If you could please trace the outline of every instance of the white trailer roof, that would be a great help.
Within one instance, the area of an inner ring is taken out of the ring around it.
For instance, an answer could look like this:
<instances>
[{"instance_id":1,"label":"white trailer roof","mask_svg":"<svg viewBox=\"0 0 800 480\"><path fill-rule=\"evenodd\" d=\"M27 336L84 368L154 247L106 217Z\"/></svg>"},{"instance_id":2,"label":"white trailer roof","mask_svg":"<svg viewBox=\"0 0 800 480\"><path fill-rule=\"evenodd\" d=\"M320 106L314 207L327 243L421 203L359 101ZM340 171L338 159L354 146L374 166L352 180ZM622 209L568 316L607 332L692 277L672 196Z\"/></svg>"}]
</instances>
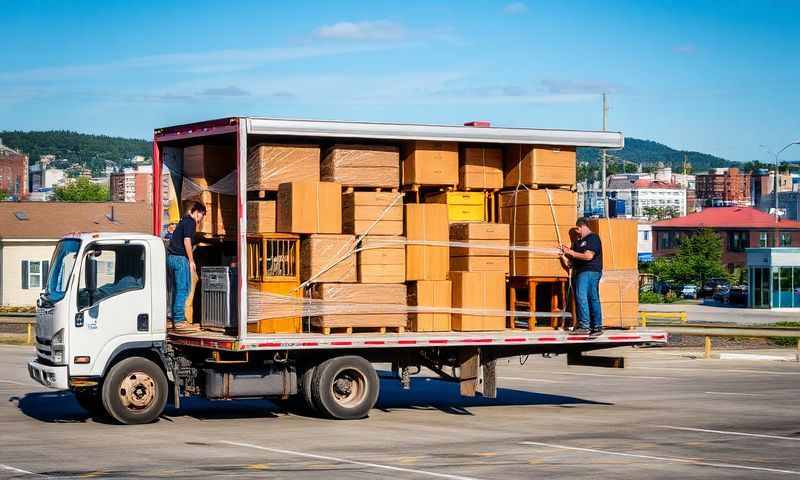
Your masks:
<instances>
[{"instance_id":1,"label":"white trailer roof","mask_svg":"<svg viewBox=\"0 0 800 480\"><path fill-rule=\"evenodd\" d=\"M247 134L354 138L400 140L456 141L460 142L530 144L607 148L624 148L624 135L620 132L539 129L517 128L481 127L411 124L302 120L259 118L245 118Z\"/></svg>"}]
</instances>

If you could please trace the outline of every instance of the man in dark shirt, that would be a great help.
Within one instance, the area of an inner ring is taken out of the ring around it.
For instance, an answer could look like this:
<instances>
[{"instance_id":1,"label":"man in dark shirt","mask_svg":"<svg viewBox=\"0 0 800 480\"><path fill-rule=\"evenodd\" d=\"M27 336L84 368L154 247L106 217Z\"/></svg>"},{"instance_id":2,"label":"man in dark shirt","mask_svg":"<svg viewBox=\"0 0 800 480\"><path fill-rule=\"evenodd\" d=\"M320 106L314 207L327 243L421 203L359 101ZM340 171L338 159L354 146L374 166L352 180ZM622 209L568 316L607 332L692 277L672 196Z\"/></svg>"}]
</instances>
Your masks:
<instances>
[{"instance_id":1,"label":"man in dark shirt","mask_svg":"<svg viewBox=\"0 0 800 480\"><path fill-rule=\"evenodd\" d=\"M196 273L196 267L193 256L193 247L196 225L201 222L206 213L206 207L199 202L195 202L186 216L181 219L171 236L167 248L167 267L173 281L172 302L172 318L174 330L179 333L195 331L195 329L188 325L185 320L185 305L191 286L191 275Z\"/></svg>"},{"instance_id":2,"label":"man in dark shirt","mask_svg":"<svg viewBox=\"0 0 800 480\"><path fill-rule=\"evenodd\" d=\"M574 295L575 295L578 325L572 333L598 335L602 334L602 315L599 294L599 282L602 276L603 266L602 244L599 236L591 231L585 218L579 218L576 223L578 231L578 237L571 247L561 244L562 258L566 264L572 267Z\"/></svg>"}]
</instances>

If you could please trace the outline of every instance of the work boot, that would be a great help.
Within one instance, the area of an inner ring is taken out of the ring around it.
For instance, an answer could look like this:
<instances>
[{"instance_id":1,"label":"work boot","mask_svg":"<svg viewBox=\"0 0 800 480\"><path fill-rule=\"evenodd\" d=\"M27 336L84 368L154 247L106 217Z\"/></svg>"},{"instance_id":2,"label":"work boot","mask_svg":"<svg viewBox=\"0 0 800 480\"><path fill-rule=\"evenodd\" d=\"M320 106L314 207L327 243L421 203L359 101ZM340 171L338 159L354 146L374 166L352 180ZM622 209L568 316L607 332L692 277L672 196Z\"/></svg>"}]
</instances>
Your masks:
<instances>
[{"instance_id":1,"label":"work boot","mask_svg":"<svg viewBox=\"0 0 800 480\"><path fill-rule=\"evenodd\" d=\"M601 336L603 333L604 332L602 328L595 328L591 329L590 335L594 337Z\"/></svg>"},{"instance_id":2,"label":"work boot","mask_svg":"<svg viewBox=\"0 0 800 480\"><path fill-rule=\"evenodd\" d=\"M590 334L590 330L585 328L576 328L572 330L571 334L576 335L588 335Z\"/></svg>"},{"instance_id":3,"label":"work boot","mask_svg":"<svg viewBox=\"0 0 800 480\"><path fill-rule=\"evenodd\" d=\"M190 324L184 321L185 322L176 322L172 330L173 333L182 334L187 334L194 333L199 331L199 327L194 324Z\"/></svg>"}]
</instances>

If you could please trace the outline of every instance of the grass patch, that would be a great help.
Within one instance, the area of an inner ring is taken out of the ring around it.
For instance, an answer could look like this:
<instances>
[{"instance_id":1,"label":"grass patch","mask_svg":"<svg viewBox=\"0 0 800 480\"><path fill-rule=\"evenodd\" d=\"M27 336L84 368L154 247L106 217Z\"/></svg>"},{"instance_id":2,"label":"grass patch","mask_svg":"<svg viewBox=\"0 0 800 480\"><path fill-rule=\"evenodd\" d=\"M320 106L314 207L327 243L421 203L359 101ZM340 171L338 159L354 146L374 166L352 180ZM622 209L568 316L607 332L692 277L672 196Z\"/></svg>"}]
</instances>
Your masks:
<instances>
[{"instance_id":1,"label":"grass patch","mask_svg":"<svg viewBox=\"0 0 800 480\"><path fill-rule=\"evenodd\" d=\"M776 345L787 347L792 347L797 346L799 337L769 337L768 340L772 343ZM800 322L794 321L786 321L784 322L779 322L771 325L775 327L794 328L800 328Z\"/></svg>"}]
</instances>

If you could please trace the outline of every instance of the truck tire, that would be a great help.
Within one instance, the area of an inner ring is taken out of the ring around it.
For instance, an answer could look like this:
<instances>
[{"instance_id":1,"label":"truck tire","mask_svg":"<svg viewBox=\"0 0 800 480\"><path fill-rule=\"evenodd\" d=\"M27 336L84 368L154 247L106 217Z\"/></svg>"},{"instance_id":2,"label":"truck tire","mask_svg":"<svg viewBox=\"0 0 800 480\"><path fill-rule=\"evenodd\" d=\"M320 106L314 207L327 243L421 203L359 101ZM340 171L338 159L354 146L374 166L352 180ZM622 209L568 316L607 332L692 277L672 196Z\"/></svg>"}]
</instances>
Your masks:
<instances>
[{"instance_id":1,"label":"truck tire","mask_svg":"<svg viewBox=\"0 0 800 480\"><path fill-rule=\"evenodd\" d=\"M318 414L318 408L314 405L310 387L313 379L313 374L316 367L311 365L305 370L300 378L298 388L298 393L286 399L271 399L272 402L287 412L294 414L306 416Z\"/></svg>"},{"instance_id":2,"label":"truck tire","mask_svg":"<svg viewBox=\"0 0 800 480\"><path fill-rule=\"evenodd\" d=\"M168 383L165 375L161 368L150 360L140 357L131 357L123 360L112 367L105 378L102 389L102 402L105 409L111 417L119 423L128 425L150 423L159 417L165 408L168 395Z\"/></svg>"},{"instance_id":3,"label":"truck tire","mask_svg":"<svg viewBox=\"0 0 800 480\"><path fill-rule=\"evenodd\" d=\"M377 400L380 386L378 376L371 363L361 357L355 356L344 356L330 359L316 367L311 384L311 393L314 404L321 415L334 419L349 420L365 418Z\"/></svg>"},{"instance_id":4,"label":"truck tire","mask_svg":"<svg viewBox=\"0 0 800 480\"><path fill-rule=\"evenodd\" d=\"M98 388L87 388L83 389L74 390L73 393L80 407L87 411L92 417L101 417L107 415L107 413L103 405L100 393Z\"/></svg>"}]
</instances>

